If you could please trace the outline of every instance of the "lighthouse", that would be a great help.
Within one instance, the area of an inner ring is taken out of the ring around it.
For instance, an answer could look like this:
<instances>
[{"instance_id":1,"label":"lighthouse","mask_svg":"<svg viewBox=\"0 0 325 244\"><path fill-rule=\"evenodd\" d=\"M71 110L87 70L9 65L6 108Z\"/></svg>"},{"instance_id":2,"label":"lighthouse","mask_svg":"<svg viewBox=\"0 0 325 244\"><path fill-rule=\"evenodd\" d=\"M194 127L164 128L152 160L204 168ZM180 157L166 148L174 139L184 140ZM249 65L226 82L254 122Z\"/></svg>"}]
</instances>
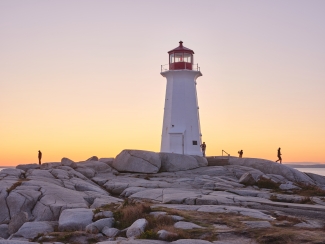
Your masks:
<instances>
[{"instance_id":1,"label":"lighthouse","mask_svg":"<svg viewBox=\"0 0 325 244\"><path fill-rule=\"evenodd\" d=\"M183 46L183 42L181 40L178 47L168 52L169 56L169 64L161 66L161 75L167 79L165 102L161 144L161 152L165 152L192 155L197 155L202 156L201 147L200 149L202 135L201 134L198 103L196 87L197 84L196 79L202 75L197 64L194 64L193 60L194 51Z\"/></svg>"}]
</instances>

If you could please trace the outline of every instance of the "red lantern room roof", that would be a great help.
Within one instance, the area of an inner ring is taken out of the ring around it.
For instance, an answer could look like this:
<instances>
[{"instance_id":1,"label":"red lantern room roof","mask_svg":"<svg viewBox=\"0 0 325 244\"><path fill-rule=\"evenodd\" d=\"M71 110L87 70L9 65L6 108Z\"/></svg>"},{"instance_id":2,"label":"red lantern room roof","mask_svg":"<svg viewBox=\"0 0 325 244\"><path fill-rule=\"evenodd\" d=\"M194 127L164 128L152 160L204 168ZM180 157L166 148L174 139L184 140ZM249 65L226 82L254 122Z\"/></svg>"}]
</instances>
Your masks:
<instances>
[{"instance_id":1,"label":"red lantern room roof","mask_svg":"<svg viewBox=\"0 0 325 244\"><path fill-rule=\"evenodd\" d=\"M194 54L194 51L190 49L183 46L183 42L181 40L179 43L179 46L176 48L168 52L169 54L172 53L185 52L189 53Z\"/></svg>"}]
</instances>

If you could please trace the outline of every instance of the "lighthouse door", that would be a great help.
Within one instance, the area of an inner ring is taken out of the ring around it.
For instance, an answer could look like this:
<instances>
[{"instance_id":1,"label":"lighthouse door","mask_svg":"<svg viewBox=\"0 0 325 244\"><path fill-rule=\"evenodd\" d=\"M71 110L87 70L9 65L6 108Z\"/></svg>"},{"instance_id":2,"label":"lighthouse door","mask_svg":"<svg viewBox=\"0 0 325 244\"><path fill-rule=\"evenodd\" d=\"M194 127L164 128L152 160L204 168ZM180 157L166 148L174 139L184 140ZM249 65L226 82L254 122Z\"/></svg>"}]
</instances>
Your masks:
<instances>
[{"instance_id":1,"label":"lighthouse door","mask_svg":"<svg viewBox=\"0 0 325 244\"><path fill-rule=\"evenodd\" d=\"M174 133L170 134L170 152L174 153L183 154L184 154L184 135L179 133Z\"/></svg>"}]
</instances>

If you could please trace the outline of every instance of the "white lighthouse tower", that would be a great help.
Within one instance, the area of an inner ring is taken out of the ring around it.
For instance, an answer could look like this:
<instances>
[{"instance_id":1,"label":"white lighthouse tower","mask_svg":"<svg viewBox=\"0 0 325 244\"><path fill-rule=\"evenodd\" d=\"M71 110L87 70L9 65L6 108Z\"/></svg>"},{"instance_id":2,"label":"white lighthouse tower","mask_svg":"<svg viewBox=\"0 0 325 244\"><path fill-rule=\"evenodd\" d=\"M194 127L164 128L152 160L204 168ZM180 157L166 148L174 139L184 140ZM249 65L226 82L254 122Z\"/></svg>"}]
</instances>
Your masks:
<instances>
[{"instance_id":1,"label":"white lighthouse tower","mask_svg":"<svg viewBox=\"0 0 325 244\"><path fill-rule=\"evenodd\" d=\"M169 64L161 66L161 75L167 79L167 83L165 100L164 115L162 133L161 152L165 152L192 155L203 155L200 148L201 142L201 134L199 116L199 111L196 88L196 79L202 75L198 66L193 64L193 50L184 47L181 40L178 47L168 52L169 56Z\"/></svg>"}]
</instances>

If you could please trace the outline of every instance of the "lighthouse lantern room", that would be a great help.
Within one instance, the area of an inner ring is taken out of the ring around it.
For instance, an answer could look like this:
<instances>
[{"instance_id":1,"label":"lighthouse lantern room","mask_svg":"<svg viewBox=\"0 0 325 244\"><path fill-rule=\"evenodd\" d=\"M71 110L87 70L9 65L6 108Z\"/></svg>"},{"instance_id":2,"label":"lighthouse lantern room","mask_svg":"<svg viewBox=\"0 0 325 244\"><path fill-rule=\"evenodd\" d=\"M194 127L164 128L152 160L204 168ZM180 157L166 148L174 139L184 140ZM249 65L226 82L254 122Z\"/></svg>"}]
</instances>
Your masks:
<instances>
[{"instance_id":1,"label":"lighthouse lantern room","mask_svg":"<svg viewBox=\"0 0 325 244\"><path fill-rule=\"evenodd\" d=\"M161 66L161 75L167 79L165 102L162 133L161 148L161 152L165 152L203 156L200 148L201 142L201 134L196 86L196 79L202 75L198 66L194 64L193 59L194 51L183 46L183 42L181 40L178 47L168 52L169 56L169 64Z\"/></svg>"}]
</instances>

